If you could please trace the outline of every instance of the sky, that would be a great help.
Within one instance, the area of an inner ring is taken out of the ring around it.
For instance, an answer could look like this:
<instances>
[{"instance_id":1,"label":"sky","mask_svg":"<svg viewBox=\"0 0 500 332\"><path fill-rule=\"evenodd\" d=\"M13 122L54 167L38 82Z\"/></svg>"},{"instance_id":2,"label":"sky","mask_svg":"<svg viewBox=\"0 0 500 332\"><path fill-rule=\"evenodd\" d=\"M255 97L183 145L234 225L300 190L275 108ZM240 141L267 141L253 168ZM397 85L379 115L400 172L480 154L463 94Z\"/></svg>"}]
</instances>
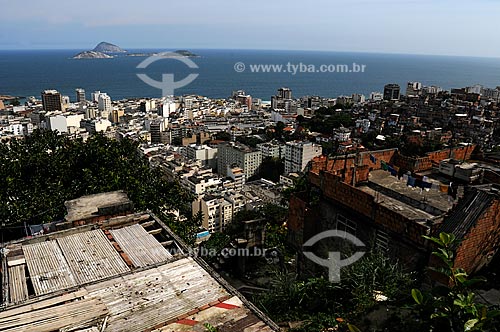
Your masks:
<instances>
[{"instance_id":1,"label":"sky","mask_svg":"<svg viewBox=\"0 0 500 332\"><path fill-rule=\"evenodd\" d=\"M423 54L500 57L500 45L495 38L499 28L500 0L335 0L147 0L136 1L116 0L0 0L0 49L91 49L101 41L111 42L127 49L155 48L165 49L268 49Z\"/></svg>"}]
</instances>

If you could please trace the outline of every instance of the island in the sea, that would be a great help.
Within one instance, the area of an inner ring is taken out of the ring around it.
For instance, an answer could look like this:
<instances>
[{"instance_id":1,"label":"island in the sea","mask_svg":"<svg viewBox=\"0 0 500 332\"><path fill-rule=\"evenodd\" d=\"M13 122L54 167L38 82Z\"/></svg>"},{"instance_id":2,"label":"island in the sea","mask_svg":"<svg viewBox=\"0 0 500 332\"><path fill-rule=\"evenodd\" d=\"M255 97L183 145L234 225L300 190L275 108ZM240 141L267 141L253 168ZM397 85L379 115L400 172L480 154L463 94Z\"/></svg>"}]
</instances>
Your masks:
<instances>
[{"instance_id":1,"label":"island in the sea","mask_svg":"<svg viewBox=\"0 0 500 332\"><path fill-rule=\"evenodd\" d=\"M106 42L100 42L92 51L104 53L126 53L127 51L116 45Z\"/></svg>"},{"instance_id":2,"label":"island in the sea","mask_svg":"<svg viewBox=\"0 0 500 332\"><path fill-rule=\"evenodd\" d=\"M186 50L175 50L177 51L169 52L168 51L162 52L152 52L132 53L128 53L127 56L140 57L154 56L171 57L198 57L200 56L196 54Z\"/></svg>"},{"instance_id":3,"label":"island in the sea","mask_svg":"<svg viewBox=\"0 0 500 332\"><path fill-rule=\"evenodd\" d=\"M127 56L144 57L152 56L175 57L199 57L198 55L191 52L187 50L177 50L173 52L152 52L130 53L116 45L106 42L101 42L92 50L88 51L84 51L77 54L71 59L106 59L113 58L117 56L121 53L126 53Z\"/></svg>"},{"instance_id":4,"label":"island in the sea","mask_svg":"<svg viewBox=\"0 0 500 332\"><path fill-rule=\"evenodd\" d=\"M109 59L114 57L112 56L101 52L91 51L84 51L82 52L81 52L72 57L72 59Z\"/></svg>"}]
</instances>

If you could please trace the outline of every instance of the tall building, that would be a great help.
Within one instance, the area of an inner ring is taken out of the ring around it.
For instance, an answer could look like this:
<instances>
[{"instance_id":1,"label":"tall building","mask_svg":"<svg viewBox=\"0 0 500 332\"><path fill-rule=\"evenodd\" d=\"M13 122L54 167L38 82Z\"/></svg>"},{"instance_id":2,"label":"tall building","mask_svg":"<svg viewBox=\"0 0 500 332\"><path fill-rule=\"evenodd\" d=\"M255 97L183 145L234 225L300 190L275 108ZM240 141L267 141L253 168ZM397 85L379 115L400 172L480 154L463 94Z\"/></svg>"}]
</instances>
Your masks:
<instances>
[{"instance_id":1,"label":"tall building","mask_svg":"<svg viewBox=\"0 0 500 332\"><path fill-rule=\"evenodd\" d=\"M421 95L422 91L422 83L418 82L408 82L407 85L406 92L406 96L416 96Z\"/></svg>"},{"instance_id":2,"label":"tall building","mask_svg":"<svg viewBox=\"0 0 500 332\"><path fill-rule=\"evenodd\" d=\"M201 145L191 144L186 146L184 151L187 158L191 160L199 160L202 162L203 166L207 166L214 169L217 167L217 149L206 145Z\"/></svg>"},{"instance_id":3,"label":"tall building","mask_svg":"<svg viewBox=\"0 0 500 332\"><path fill-rule=\"evenodd\" d=\"M218 146L218 153L217 164L218 172L220 175L225 177L229 175L228 168L231 168L235 166L240 167L244 172L247 179L257 174L262 163L262 152L260 151L241 144L229 143L225 143Z\"/></svg>"},{"instance_id":4,"label":"tall building","mask_svg":"<svg viewBox=\"0 0 500 332\"><path fill-rule=\"evenodd\" d=\"M99 91L95 91L91 94L91 98L94 103L97 103L98 101L99 95L102 93Z\"/></svg>"},{"instance_id":5,"label":"tall building","mask_svg":"<svg viewBox=\"0 0 500 332\"><path fill-rule=\"evenodd\" d=\"M207 195L192 203L193 216L200 212L202 213L202 227L213 233L214 232L221 232L232 221L233 215L233 205L222 197Z\"/></svg>"},{"instance_id":6,"label":"tall building","mask_svg":"<svg viewBox=\"0 0 500 332\"><path fill-rule=\"evenodd\" d=\"M281 143L277 141L272 141L270 142L269 142L257 144L257 149L259 149L262 153L262 155L263 159L268 158L277 158L281 159L284 154L284 144Z\"/></svg>"},{"instance_id":7,"label":"tall building","mask_svg":"<svg viewBox=\"0 0 500 332\"><path fill-rule=\"evenodd\" d=\"M162 143L161 133L164 131L164 124L163 119L159 118L152 120L147 120L145 121L150 121L149 125L149 129L151 136L151 144L157 144Z\"/></svg>"},{"instance_id":8,"label":"tall building","mask_svg":"<svg viewBox=\"0 0 500 332\"><path fill-rule=\"evenodd\" d=\"M63 105L63 102L61 94L56 90L46 90L42 92L42 99L43 109L48 112L59 111L64 111L65 109Z\"/></svg>"},{"instance_id":9,"label":"tall building","mask_svg":"<svg viewBox=\"0 0 500 332\"><path fill-rule=\"evenodd\" d=\"M108 117L112 110L112 106L111 99L106 93L100 93L98 97L98 109L99 111L107 113L108 115Z\"/></svg>"},{"instance_id":10,"label":"tall building","mask_svg":"<svg viewBox=\"0 0 500 332\"><path fill-rule=\"evenodd\" d=\"M383 94L379 92L371 92L370 95L370 100L373 101L379 101L383 100Z\"/></svg>"},{"instance_id":11,"label":"tall building","mask_svg":"<svg viewBox=\"0 0 500 332\"><path fill-rule=\"evenodd\" d=\"M292 105L291 104L292 94L292 90L288 88L284 87L283 87L279 89L278 88L277 95L271 97L271 107L274 109L285 109L287 105L289 109Z\"/></svg>"},{"instance_id":12,"label":"tall building","mask_svg":"<svg viewBox=\"0 0 500 332\"><path fill-rule=\"evenodd\" d=\"M85 90L81 88L76 88L78 89L75 89L76 94L76 98L77 102L82 102L86 101L86 99Z\"/></svg>"},{"instance_id":13,"label":"tall building","mask_svg":"<svg viewBox=\"0 0 500 332\"><path fill-rule=\"evenodd\" d=\"M392 101L399 100L400 96L400 86L397 84L388 84L384 86L384 100Z\"/></svg>"},{"instance_id":14,"label":"tall building","mask_svg":"<svg viewBox=\"0 0 500 332\"><path fill-rule=\"evenodd\" d=\"M292 91L291 89L286 87L283 87L278 89L278 94L277 96L282 99L292 99Z\"/></svg>"},{"instance_id":15,"label":"tall building","mask_svg":"<svg viewBox=\"0 0 500 332\"><path fill-rule=\"evenodd\" d=\"M307 165L314 157L322 155L322 148L320 145L314 144L310 142L287 142L285 148L285 175L294 172L303 172Z\"/></svg>"},{"instance_id":16,"label":"tall building","mask_svg":"<svg viewBox=\"0 0 500 332\"><path fill-rule=\"evenodd\" d=\"M117 124L120 122L120 118L124 116L124 110L112 110L111 115L111 121L112 123Z\"/></svg>"}]
</instances>

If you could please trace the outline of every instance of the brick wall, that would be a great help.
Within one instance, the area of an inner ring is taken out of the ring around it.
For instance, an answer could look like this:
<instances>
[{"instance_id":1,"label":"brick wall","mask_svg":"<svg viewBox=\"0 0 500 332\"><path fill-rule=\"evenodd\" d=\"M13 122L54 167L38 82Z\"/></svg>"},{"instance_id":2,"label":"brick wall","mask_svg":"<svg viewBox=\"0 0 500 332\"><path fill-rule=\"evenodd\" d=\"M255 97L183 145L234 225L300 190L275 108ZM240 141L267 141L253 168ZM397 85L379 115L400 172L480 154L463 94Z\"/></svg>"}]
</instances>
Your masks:
<instances>
[{"instance_id":1,"label":"brick wall","mask_svg":"<svg viewBox=\"0 0 500 332\"><path fill-rule=\"evenodd\" d=\"M400 154L397 149L389 149L385 150L360 152L358 157L359 159L358 166L367 166L374 170L381 169L381 160L407 170L418 172L432 169L433 164L439 164L440 161L450 158L450 149L431 152L424 157L408 157ZM350 154L346 160L345 156L338 156L333 158L329 158L325 156L316 157L312 160L311 167L311 172L318 174L321 171L328 171L333 172L345 169L350 169L355 166L356 155ZM475 145L467 147L456 147L451 150L451 158L462 160L465 156L466 160L470 158L475 148ZM369 156L372 155L376 158L376 163L372 163Z\"/></svg>"},{"instance_id":2,"label":"brick wall","mask_svg":"<svg viewBox=\"0 0 500 332\"><path fill-rule=\"evenodd\" d=\"M421 157L417 158L413 157L409 157L398 154L394 159L394 164L399 167L405 170L409 170L414 172L418 172L428 170L432 168L432 164L431 160L427 157Z\"/></svg>"},{"instance_id":3,"label":"brick wall","mask_svg":"<svg viewBox=\"0 0 500 332\"><path fill-rule=\"evenodd\" d=\"M356 155L350 154L346 160L345 156L338 156L334 158L330 158L323 156L315 157L312 161L311 172L319 174L320 171L340 171L344 169L351 169L355 164ZM366 166L371 169L376 170L381 168L381 159L387 163L391 163L395 154L397 153L397 149L387 149L387 150L360 152L359 155L359 161L358 166ZM376 163L372 163L369 156L372 155L377 159Z\"/></svg>"},{"instance_id":4,"label":"brick wall","mask_svg":"<svg viewBox=\"0 0 500 332\"><path fill-rule=\"evenodd\" d=\"M474 226L470 229L468 233L460 244L456 251L455 267L463 268L469 273L473 273L488 263L498 249L500 245L500 199L495 199L493 203L479 218Z\"/></svg>"},{"instance_id":5,"label":"brick wall","mask_svg":"<svg viewBox=\"0 0 500 332\"><path fill-rule=\"evenodd\" d=\"M432 169L433 164L437 165L444 159L452 158L461 160L466 159L470 159L473 152L476 146L472 145L468 147L456 147L451 150L451 154L449 149L441 150L427 153L426 157L410 157L404 156L400 154L396 154L393 161L395 165L401 168L415 172L419 172L428 170Z\"/></svg>"},{"instance_id":6,"label":"brick wall","mask_svg":"<svg viewBox=\"0 0 500 332\"><path fill-rule=\"evenodd\" d=\"M464 160L470 159L473 152L477 145L472 145L468 147L461 146L453 148L451 152L451 158L461 160L466 159ZM427 156L431 162L438 164L442 160L450 158L450 150L448 149L427 153Z\"/></svg>"},{"instance_id":7,"label":"brick wall","mask_svg":"<svg viewBox=\"0 0 500 332\"><path fill-rule=\"evenodd\" d=\"M404 215L397 212L375 202L374 197L367 193L342 181L340 177L334 174L325 172L321 172L321 174L315 174L311 172L309 175L309 181L315 185L322 189L323 195L359 213L387 229L403 236L415 244L422 245L426 242L421 236L428 234L429 229L427 226L408 219Z\"/></svg>"}]
</instances>

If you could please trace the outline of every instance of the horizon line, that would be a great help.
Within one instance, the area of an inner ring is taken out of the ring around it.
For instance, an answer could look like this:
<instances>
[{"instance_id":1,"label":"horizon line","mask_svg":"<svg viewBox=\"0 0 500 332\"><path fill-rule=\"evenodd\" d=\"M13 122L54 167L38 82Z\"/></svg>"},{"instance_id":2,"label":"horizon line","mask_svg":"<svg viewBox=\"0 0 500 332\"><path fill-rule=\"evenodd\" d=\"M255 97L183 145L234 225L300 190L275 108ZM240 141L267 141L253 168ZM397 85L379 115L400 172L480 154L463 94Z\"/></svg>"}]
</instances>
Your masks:
<instances>
[{"instance_id":1,"label":"horizon line","mask_svg":"<svg viewBox=\"0 0 500 332\"><path fill-rule=\"evenodd\" d=\"M453 57L464 58L475 58L496 59L500 59L500 56L472 55L442 54L416 53L396 52L372 51L350 51L340 50L306 49L275 49L271 48L267 49L263 48L192 48L188 47L170 48L156 48L152 47L138 48L121 48L125 50L158 50L163 49L167 50L171 49L174 50L204 50L237 51L267 51L290 52L304 52L331 53L364 54L389 55L421 56ZM0 48L0 51L88 51L93 49L77 48Z\"/></svg>"}]
</instances>

